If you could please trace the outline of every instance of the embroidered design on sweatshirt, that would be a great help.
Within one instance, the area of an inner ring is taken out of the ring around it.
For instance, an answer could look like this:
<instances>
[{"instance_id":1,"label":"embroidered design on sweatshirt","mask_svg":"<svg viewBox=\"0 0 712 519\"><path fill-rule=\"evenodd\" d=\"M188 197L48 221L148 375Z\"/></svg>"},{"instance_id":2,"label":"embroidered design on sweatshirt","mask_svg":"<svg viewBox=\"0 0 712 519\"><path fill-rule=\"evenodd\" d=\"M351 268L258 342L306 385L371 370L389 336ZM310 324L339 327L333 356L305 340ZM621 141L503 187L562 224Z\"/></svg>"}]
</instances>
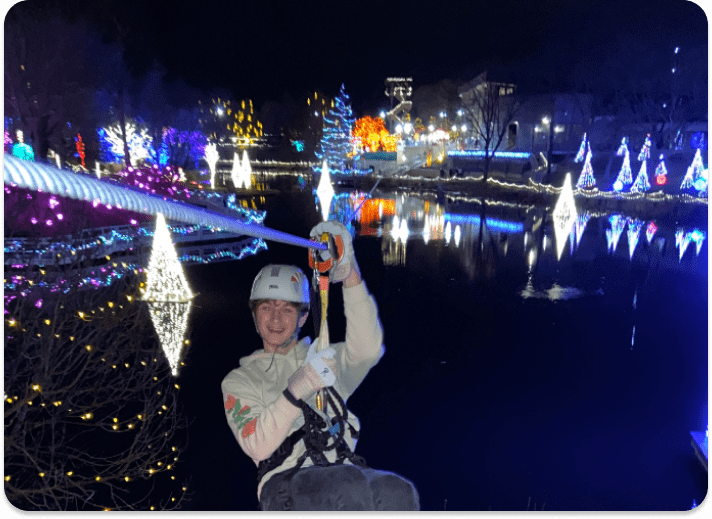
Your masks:
<instances>
[{"instance_id":1,"label":"embroidered design on sweatshirt","mask_svg":"<svg viewBox=\"0 0 712 519\"><path fill-rule=\"evenodd\" d=\"M250 420L248 416L250 413L251 409L248 405L241 406L240 400L233 396L228 394L225 404L225 408L228 412L228 415L232 413L233 420L238 430L242 429L247 425ZM248 429L252 429L251 431L246 433L243 430L243 437L253 433L256 423L251 425ZM256 421L256 417L252 421Z\"/></svg>"},{"instance_id":2,"label":"embroidered design on sweatshirt","mask_svg":"<svg viewBox=\"0 0 712 519\"><path fill-rule=\"evenodd\" d=\"M245 438L254 433L256 428L257 418L255 417L249 422L245 424L243 429L242 432L242 437Z\"/></svg>"}]
</instances>

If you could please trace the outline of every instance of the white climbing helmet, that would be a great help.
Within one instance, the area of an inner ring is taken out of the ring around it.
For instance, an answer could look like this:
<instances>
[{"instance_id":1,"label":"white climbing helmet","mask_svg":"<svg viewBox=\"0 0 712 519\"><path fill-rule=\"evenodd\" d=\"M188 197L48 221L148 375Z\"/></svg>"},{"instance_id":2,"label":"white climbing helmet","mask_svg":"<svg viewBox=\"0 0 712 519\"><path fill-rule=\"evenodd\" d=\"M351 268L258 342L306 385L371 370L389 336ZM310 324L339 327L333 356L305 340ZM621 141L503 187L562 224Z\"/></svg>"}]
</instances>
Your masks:
<instances>
[{"instance_id":1,"label":"white climbing helmet","mask_svg":"<svg viewBox=\"0 0 712 519\"><path fill-rule=\"evenodd\" d=\"M307 278L300 268L290 265L277 265L271 264L262 268L254 280L250 296L250 301L262 299L274 299L298 303L304 303L309 304L310 300L309 289L309 284Z\"/></svg>"}]
</instances>

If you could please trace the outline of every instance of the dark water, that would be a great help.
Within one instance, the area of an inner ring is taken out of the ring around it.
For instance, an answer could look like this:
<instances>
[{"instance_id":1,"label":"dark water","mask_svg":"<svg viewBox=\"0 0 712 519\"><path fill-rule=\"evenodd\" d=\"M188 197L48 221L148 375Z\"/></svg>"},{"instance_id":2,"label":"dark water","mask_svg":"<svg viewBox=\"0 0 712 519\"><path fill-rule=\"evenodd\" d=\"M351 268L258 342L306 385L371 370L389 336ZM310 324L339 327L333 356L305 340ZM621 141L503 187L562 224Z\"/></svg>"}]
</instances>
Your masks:
<instances>
[{"instance_id":1,"label":"dark water","mask_svg":"<svg viewBox=\"0 0 712 519\"><path fill-rule=\"evenodd\" d=\"M354 245L364 278L378 304L385 335L386 354L348 403L363 423L357 452L373 467L398 472L417 484L423 510L523 510L543 507L547 510L686 510L706 497L708 475L696 459L690 441L690 431L707 429L708 248L706 238L698 255L693 241L680 261L674 232L707 231L707 222L655 221L659 229L648 243L645 221L631 259L626 226L614 252L606 240L610 215L592 215L571 254L569 242L557 261L553 233L545 209L455 197L437 202L436 197L403 192L373 194L378 200L362 206L359 223L349 222L356 234ZM187 268L192 290L199 293L192 317L192 343L181 378L185 408L193 419L183 472L192 478L190 510L256 510L255 466L233 439L224 417L219 383L241 358L261 346L246 305L253 276L267 262L294 263L307 270L307 250L271 242L268 250L240 261ZM311 193L286 193L266 198L267 226L304 237L320 219ZM343 339L344 325L340 290L332 290L329 315L332 340ZM394 215L406 220L411 232L405 243L391 236ZM336 200L337 217L345 218L355 203L349 197ZM314 336L311 319L304 328Z\"/></svg>"}]
</instances>

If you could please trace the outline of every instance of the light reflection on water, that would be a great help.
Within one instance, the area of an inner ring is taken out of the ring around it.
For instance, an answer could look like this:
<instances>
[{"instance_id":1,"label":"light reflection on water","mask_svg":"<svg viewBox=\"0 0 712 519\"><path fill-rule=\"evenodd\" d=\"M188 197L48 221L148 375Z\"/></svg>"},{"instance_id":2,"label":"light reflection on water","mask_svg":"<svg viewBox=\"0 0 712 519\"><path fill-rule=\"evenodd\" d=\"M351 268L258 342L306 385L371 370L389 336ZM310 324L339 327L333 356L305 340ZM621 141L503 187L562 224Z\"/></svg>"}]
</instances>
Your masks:
<instances>
[{"instance_id":1,"label":"light reflection on water","mask_svg":"<svg viewBox=\"0 0 712 519\"><path fill-rule=\"evenodd\" d=\"M527 280L519 292L522 298L546 298L552 300L563 300L602 294L600 287L592 290L578 285L575 277L563 285L544 273L570 268L573 262L590 261L603 254L612 256L625 255L632 262L643 262L664 268L697 269L696 260L703 252L707 236L703 225L680 226L654 219L638 219L624 214L582 211L577 217L563 247L564 253L559 260L556 255L556 238L552 223L551 209L505 201L474 198L452 201L434 196L399 191L381 193L367 199L362 191L340 192L335 197L330 217L341 220L357 236L381 239L383 265L405 267L407 261L420 262L425 255L444 250L458 257L462 268L470 280L480 276L493 277L501 270L527 268Z\"/></svg>"}]
</instances>

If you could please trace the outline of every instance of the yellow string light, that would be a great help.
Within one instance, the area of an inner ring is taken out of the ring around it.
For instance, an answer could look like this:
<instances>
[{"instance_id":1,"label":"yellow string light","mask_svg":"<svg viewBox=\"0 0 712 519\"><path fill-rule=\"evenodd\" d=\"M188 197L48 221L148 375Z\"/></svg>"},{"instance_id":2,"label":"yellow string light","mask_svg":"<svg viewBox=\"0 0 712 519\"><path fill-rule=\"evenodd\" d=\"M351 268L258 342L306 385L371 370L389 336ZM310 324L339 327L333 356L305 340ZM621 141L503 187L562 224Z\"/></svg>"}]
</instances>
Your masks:
<instances>
[{"instance_id":1,"label":"yellow string light","mask_svg":"<svg viewBox=\"0 0 712 519\"><path fill-rule=\"evenodd\" d=\"M101 479L101 476L96 476L95 479L96 482L101 481L102 477Z\"/></svg>"},{"instance_id":2,"label":"yellow string light","mask_svg":"<svg viewBox=\"0 0 712 519\"><path fill-rule=\"evenodd\" d=\"M73 471L69 471L66 473L68 474L66 475L71 477L73 475Z\"/></svg>"},{"instance_id":3,"label":"yellow string light","mask_svg":"<svg viewBox=\"0 0 712 519\"><path fill-rule=\"evenodd\" d=\"M11 476L9 475L5 476L4 479L5 481L9 481L11 480Z\"/></svg>"}]
</instances>

